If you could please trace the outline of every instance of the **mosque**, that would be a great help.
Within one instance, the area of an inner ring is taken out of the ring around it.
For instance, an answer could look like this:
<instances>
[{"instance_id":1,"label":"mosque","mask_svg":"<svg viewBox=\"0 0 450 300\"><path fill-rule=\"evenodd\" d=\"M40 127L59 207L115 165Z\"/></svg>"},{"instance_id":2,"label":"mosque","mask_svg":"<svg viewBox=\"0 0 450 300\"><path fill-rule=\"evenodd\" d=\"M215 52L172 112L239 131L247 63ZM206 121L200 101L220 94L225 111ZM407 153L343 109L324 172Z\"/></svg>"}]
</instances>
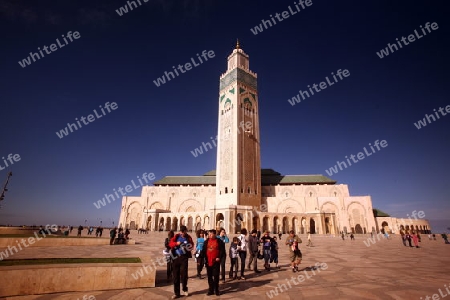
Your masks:
<instances>
[{"instance_id":1,"label":"mosque","mask_svg":"<svg viewBox=\"0 0 450 300\"><path fill-rule=\"evenodd\" d=\"M400 219L392 218L373 208L371 196L350 196L348 185L339 183L323 175L283 175L272 169L261 169L260 150L259 109L257 83L257 74L249 69L249 57L237 43L236 47L228 57L226 72L220 76L220 87L218 107L217 168L200 176L168 176L154 182L152 186L143 186L141 196L123 196L119 222L120 226L135 229L142 228L152 230L178 230L182 224L190 230L224 227L229 233L238 233L242 228L264 230L268 230L273 233L293 231L299 234L311 233L324 234L384 232L398 233L402 225L414 226L411 223L402 223ZM427 220L413 220L416 227L424 232L430 228ZM383 219L382 224L377 223L378 216Z\"/></svg>"}]
</instances>

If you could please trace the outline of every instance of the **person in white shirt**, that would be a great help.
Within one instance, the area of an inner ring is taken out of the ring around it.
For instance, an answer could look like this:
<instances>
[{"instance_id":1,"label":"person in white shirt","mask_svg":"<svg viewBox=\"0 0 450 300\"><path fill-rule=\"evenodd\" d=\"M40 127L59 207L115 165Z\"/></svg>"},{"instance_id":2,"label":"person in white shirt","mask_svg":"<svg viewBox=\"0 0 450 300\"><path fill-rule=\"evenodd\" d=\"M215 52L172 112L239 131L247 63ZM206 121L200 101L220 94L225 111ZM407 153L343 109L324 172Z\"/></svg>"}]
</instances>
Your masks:
<instances>
[{"instance_id":1,"label":"person in white shirt","mask_svg":"<svg viewBox=\"0 0 450 300\"><path fill-rule=\"evenodd\" d=\"M307 246L313 246L311 239L311 235L310 232L308 232L308 236L307 237L308 241Z\"/></svg>"},{"instance_id":2,"label":"person in white shirt","mask_svg":"<svg viewBox=\"0 0 450 300\"><path fill-rule=\"evenodd\" d=\"M241 233L239 237L239 255L241 262L240 278L238 279L245 280L244 274L245 266L245 262L247 254L247 247L248 241L246 240L247 232L247 231L245 228L241 229Z\"/></svg>"}]
</instances>

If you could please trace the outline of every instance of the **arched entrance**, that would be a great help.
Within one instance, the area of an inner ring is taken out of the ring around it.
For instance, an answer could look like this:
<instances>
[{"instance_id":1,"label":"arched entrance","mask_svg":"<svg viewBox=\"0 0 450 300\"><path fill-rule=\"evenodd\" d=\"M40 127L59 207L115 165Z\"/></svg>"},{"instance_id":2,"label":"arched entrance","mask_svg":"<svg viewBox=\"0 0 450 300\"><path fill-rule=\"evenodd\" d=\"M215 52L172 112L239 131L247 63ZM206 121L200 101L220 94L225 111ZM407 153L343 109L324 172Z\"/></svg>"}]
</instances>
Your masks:
<instances>
[{"instance_id":1,"label":"arched entrance","mask_svg":"<svg viewBox=\"0 0 450 300\"><path fill-rule=\"evenodd\" d=\"M301 220L301 234L305 234L307 223L306 224L306 219L304 216Z\"/></svg>"},{"instance_id":2,"label":"arched entrance","mask_svg":"<svg viewBox=\"0 0 450 300\"><path fill-rule=\"evenodd\" d=\"M387 232L389 233L389 227L387 222L385 221L383 222L382 223L382 229L381 231L383 234Z\"/></svg>"},{"instance_id":3,"label":"arched entrance","mask_svg":"<svg viewBox=\"0 0 450 300\"><path fill-rule=\"evenodd\" d=\"M224 215L222 213L218 213L216 216L216 230L218 230L223 227L224 227Z\"/></svg>"},{"instance_id":4,"label":"arched entrance","mask_svg":"<svg viewBox=\"0 0 450 300\"><path fill-rule=\"evenodd\" d=\"M210 220L209 216L205 216L204 219L203 225L203 229L210 228Z\"/></svg>"},{"instance_id":5,"label":"arched entrance","mask_svg":"<svg viewBox=\"0 0 450 300\"><path fill-rule=\"evenodd\" d=\"M331 232L331 228L330 219L331 218L327 217L325 219L325 234L330 234Z\"/></svg>"},{"instance_id":6,"label":"arched entrance","mask_svg":"<svg viewBox=\"0 0 450 300\"><path fill-rule=\"evenodd\" d=\"M283 229L282 227L283 234L285 234L289 232L289 226L288 219L289 218L285 217L283 219Z\"/></svg>"},{"instance_id":7,"label":"arched entrance","mask_svg":"<svg viewBox=\"0 0 450 300\"><path fill-rule=\"evenodd\" d=\"M363 234L363 230L360 224L356 224L355 229L355 233L358 234Z\"/></svg>"},{"instance_id":8,"label":"arched entrance","mask_svg":"<svg viewBox=\"0 0 450 300\"><path fill-rule=\"evenodd\" d=\"M240 232L242 228L242 224L244 220L244 218L242 214L240 213L239 212L236 216L235 223L235 233L236 233Z\"/></svg>"},{"instance_id":9,"label":"arched entrance","mask_svg":"<svg viewBox=\"0 0 450 300\"><path fill-rule=\"evenodd\" d=\"M263 226L262 231L265 232L267 230L269 230L269 217L265 216L263 219Z\"/></svg>"},{"instance_id":10,"label":"arched entrance","mask_svg":"<svg viewBox=\"0 0 450 300\"><path fill-rule=\"evenodd\" d=\"M132 229L136 229L137 226L136 225L135 221L131 221L130 224L130 228L128 229L134 230Z\"/></svg>"},{"instance_id":11,"label":"arched entrance","mask_svg":"<svg viewBox=\"0 0 450 300\"><path fill-rule=\"evenodd\" d=\"M196 217L195 226L195 230L197 231L201 229L201 219L198 215L198 217Z\"/></svg>"},{"instance_id":12,"label":"arched entrance","mask_svg":"<svg viewBox=\"0 0 450 300\"><path fill-rule=\"evenodd\" d=\"M166 222L165 230L168 231L172 230L172 228L171 217L167 217Z\"/></svg>"},{"instance_id":13,"label":"arched entrance","mask_svg":"<svg viewBox=\"0 0 450 300\"><path fill-rule=\"evenodd\" d=\"M159 231L163 231L164 229L164 219L162 216L159 221L159 225L158 229Z\"/></svg>"},{"instance_id":14,"label":"arched entrance","mask_svg":"<svg viewBox=\"0 0 450 300\"><path fill-rule=\"evenodd\" d=\"M294 233L297 234L298 232L298 221L297 217L294 217L292 220L292 230L294 230Z\"/></svg>"},{"instance_id":15,"label":"arched entrance","mask_svg":"<svg viewBox=\"0 0 450 300\"><path fill-rule=\"evenodd\" d=\"M190 215L188 218L188 220L187 227L188 231L192 231L193 229L193 219Z\"/></svg>"},{"instance_id":16,"label":"arched entrance","mask_svg":"<svg viewBox=\"0 0 450 300\"><path fill-rule=\"evenodd\" d=\"M310 221L310 231L308 231L312 234L315 234L316 233L315 222L313 218L311 218Z\"/></svg>"},{"instance_id":17,"label":"arched entrance","mask_svg":"<svg viewBox=\"0 0 450 300\"><path fill-rule=\"evenodd\" d=\"M255 216L254 218L253 216L252 223L252 229L258 230L259 228L259 217Z\"/></svg>"},{"instance_id":18,"label":"arched entrance","mask_svg":"<svg viewBox=\"0 0 450 300\"><path fill-rule=\"evenodd\" d=\"M279 218L278 217L274 217L273 222L273 233L275 234L281 231L279 227L280 227L278 223L279 222Z\"/></svg>"},{"instance_id":19,"label":"arched entrance","mask_svg":"<svg viewBox=\"0 0 450 300\"><path fill-rule=\"evenodd\" d=\"M172 230L177 231L178 229L178 220L175 216L173 219L172 226Z\"/></svg>"}]
</instances>

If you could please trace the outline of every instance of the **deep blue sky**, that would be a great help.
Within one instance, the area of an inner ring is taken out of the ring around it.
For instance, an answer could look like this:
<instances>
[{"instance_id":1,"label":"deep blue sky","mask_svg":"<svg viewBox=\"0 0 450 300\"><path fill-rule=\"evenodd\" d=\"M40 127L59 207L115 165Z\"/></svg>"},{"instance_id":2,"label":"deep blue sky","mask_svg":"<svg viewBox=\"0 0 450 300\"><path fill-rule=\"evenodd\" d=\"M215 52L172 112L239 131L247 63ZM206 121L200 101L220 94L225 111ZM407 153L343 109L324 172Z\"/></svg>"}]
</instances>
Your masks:
<instances>
[{"instance_id":1,"label":"deep blue sky","mask_svg":"<svg viewBox=\"0 0 450 300\"><path fill-rule=\"evenodd\" d=\"M286 10L294 1L228 0L152 0L120 17L115 11L127 1L44 1L0 0L1 76L0 156L19 154L22 159L10 168L0 171L0 181L5 181L8 170L14 173L0 213L0 224L82 224L87 219L90 224L98 225L101 218L106 226L118 219L121 204L118 200L100 209L94 208L93 203L144 173L154 173L157 179L170 175L200 175L215 168L216 152L211 150L195 159L190 152L217 134L219 76L226 71L226 59L234 47L237 37L250 59L250 68L258 74L262 167L275 169L283 174L322 174L350 154L356 154L376 140L387 140L388 147L330 177L349 186L351 195L372 195L373 206L399 217L405 217L414 210L423 210L429 220L450 220L450 209L448 187L450 116L446 116L419 130L412 124L437 109L449 105L448 86L450 64L449 21L449 5L441 1L314 1L313 5L257 35L249 30L271 15ZM214 50L215 57L158 88L152 82L175 65L184 64L203 50ZM292 107L287 100L314 83L319 83L338 69L349 69L351 76ZM118 109L61 139L54 133L109 101L118 103ZM81 38L23 68L17 63L39 47L48 46L69 31L80 31ZM397 38L412 34L427 22L437 22L440 28L382 59L375 54ZM140 195L139 188L128 195Z\"/></svg>"}]
</instances>

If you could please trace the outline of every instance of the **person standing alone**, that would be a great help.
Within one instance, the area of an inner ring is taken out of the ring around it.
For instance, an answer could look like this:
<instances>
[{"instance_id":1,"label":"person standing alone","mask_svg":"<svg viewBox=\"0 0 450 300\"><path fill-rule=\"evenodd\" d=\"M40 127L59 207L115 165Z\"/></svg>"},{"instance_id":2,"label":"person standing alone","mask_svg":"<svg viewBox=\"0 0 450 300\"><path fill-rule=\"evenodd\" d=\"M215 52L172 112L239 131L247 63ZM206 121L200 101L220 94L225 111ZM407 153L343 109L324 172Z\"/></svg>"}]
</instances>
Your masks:
<instances>
[{"instance_id":1,"label":"person standing alone","mask_svg":"<svg viewBox=\"0 0 450 300\"><path fill-rule=\"evenodd\" d=\"M302 256L302 254L299 248L299 244L303 242L302 241L297 235L296 236L293 230L289 231L289 235L286 240L286 245L290 246L289 247L291 264L292 270L294 273L298 271L298 266L301 262Z\"/></svg>"},{"instance_id":2,"label":"person standing alone","mask_svg":"<svg viewBox=\"0 0 450 300\"><path fill-rule=\"evenodd\" d=\"M311 246L312 247L313 246L311 238L311 235L309 231L308 234L307 239L308 241L307 246L310 247Z\"/></svg>"}]
</instances>

